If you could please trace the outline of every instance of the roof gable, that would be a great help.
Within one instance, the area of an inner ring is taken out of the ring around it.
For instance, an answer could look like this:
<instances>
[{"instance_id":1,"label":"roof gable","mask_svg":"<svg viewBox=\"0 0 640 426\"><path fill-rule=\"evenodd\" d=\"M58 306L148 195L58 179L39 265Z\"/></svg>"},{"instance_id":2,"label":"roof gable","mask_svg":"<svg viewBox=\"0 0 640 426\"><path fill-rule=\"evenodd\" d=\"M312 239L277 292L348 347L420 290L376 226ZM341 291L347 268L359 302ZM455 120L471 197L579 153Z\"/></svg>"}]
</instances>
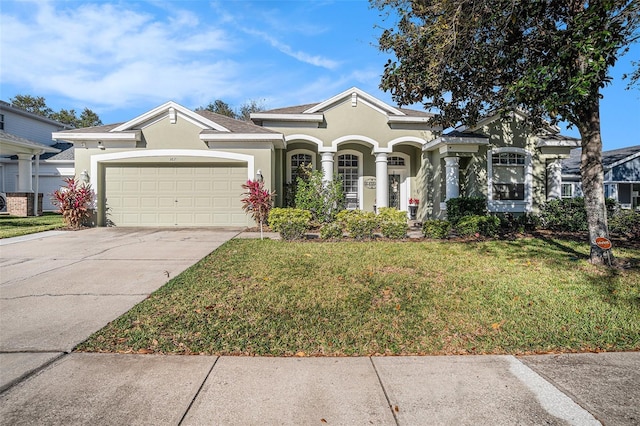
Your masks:
<instances>
[{"instance_id":1,"label":"roof gable","mask_svg":"<svg viewBox=\"0 0 640 426\"><path fill-rule=\"evenodd\" d=\"M210 129L229 133L228 129L202 115L188 109L172 101L169 101L114 128L109 132L120 132L140 129L150 125L167 117L174 123L178 117L185 119L203 129Z\"/></svg>"},{"instance_id":2,"label":"roof gable","mask_svg":"<svg viewBox=\"0 0 640 426\"><path fill-rule=\"evenodd\" d=\"M323 112L341 103L348 102L355 106L358 102L362 102L386 115L391 115L402 116L406 115L402 111L387 104L356 87L353 87L322 102L302 112L310 114Z\"/></svg>"}]
</instances>

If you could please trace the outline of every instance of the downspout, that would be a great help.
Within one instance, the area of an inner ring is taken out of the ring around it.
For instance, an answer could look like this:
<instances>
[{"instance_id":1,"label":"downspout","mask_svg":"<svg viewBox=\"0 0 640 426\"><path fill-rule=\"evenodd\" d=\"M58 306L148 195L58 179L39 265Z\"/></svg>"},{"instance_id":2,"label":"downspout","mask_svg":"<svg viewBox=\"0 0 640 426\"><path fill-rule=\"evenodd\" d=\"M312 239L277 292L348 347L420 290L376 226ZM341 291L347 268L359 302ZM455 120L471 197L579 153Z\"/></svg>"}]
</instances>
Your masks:
<instances>
[{"instance_id":1,"label":"downspout","mask_svg":"<svg viewBox=\"0 0 640 426\"><path fill-rule=\"evenodd\" d=\"M33 216L38 216L38 212L39 190L39 164L40 158L42 151L35 154L35 160L34 172L35 178L33 188L34 186L34 193L33 212Z\"/></svg>"}]
</instances>

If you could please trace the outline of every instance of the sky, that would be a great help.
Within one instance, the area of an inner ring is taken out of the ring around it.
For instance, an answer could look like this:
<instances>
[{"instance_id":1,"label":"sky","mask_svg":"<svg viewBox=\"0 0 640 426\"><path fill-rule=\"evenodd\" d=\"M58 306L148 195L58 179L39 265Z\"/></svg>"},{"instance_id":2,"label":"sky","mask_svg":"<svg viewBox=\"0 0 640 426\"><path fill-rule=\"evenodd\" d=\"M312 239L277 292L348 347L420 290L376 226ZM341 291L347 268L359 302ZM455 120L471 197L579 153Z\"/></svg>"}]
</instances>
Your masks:
<instances>
[{"instance_id":1,"label":"sky","mask_svg":"<svg viewBox=\"0 0 640 426\"><path fill-rule=\"evenodd\" d=\"M74 109L79 113L86 107L97 113L105 124L127 121L170 100L192 109L220 99L234 108L253 100L270 109L323 101L354 86L394 106L391 96L379 89L381 75L390 54L379 51L376 45L382 28L394 25L379 10L371 9L367 0L292 0L288 1L206 0L38 1L3 0L0 4L0 99L8 101L17 94L44 97L52 110ZM602 133L605 151L640 144L640 138L635 128L640 121L640 88L625 90L627 83L620 76L632 70L631 61L640 61L640 44L635 44L630 52L620 59L612 71L613 83L604 89L601 105ZM561 126L563 134L579 137L578 131Z\"/></svg>"}]
</instances>

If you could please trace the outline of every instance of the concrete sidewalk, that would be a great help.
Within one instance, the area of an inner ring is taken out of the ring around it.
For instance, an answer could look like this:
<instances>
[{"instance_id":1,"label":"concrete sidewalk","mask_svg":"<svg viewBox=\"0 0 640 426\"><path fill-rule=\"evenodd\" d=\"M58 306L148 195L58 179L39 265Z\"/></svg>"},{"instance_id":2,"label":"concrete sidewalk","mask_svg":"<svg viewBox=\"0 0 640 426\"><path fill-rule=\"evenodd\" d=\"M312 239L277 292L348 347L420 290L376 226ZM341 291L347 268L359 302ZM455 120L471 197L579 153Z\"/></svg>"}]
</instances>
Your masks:
<instances>
[{"instance_id":1,"label":"concrete sidewalk","mask_svg":"<svg viewBox=\"0 0 640 426\"><path fill-rule=\"evenodd\" d=\"M101 228L76 232L50 233L0 243L0 425L33 424L63 425L76 424L231 425L276 424L392 425L561 424L587 425L591 424L640 425L640 353L617 353L554 355L518 357L506 356L298 358L132 355L70 353L72 348L213 250L237 234L240 230L185 229L133 229Z\"/></svg>"},{"instance_id":2,"label":"concrete sidewalk","mask_svg":"<svg viewBox=\"0 0 640 426\"><path fill-rule=\"evenodd\" d=\"M508 356L286 358L133 355L71 353L0 395L0 422L4 425L34 424L193 425L331 424L336 425L478 425L567 425L637 425L640 418L640 353L612 353L535 356L519 358Z\"/></svg>"}]
</instances>

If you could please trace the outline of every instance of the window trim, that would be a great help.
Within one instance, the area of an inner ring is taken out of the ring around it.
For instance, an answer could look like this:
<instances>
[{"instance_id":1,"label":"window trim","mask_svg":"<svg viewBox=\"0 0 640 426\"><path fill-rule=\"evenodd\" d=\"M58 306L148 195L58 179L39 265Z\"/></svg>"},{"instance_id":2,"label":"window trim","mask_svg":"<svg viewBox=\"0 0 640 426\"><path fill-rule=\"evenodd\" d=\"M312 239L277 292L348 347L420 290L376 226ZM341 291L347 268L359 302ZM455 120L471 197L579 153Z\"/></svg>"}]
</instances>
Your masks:
<instances>
[{"instance_id":1,"label":"window trim","mask_svg":"<svg viewBox=\"0 0 640 426\"><path fill-rule=\"evenodd\" d=\"M410 173L410 156L401 152L393 152L388 154L388 158L395 157L402 158L405 164L403 166L397 165L391 165L387 164L387 174L399 174L401 179L400 186L400 211L408 211L409 199L411 196Z\"/></svg>"},{"instance_id":2,"label":"window trim","mask_svg":"<svg viewBox=\"0 0 640 426\"><path fill-rule=\"evenodd\" d=\"M342 150L337 152L335 156L334 167L334 175L339 176L338 169L339 171L339 160L340 156L345 155L355 155L358 159L358 193L357 191L358 199L358 209L362 210L364 203L363 197L364 193L363 180L363 155L361 152L354 150Z\"/></svg>"},{"instance_id":3,"label":"window trim","mask_svg":"<svg viewBox=\"0 0 640 426\"><path fill-rule=\"evenodd\" d=\"M530 152L522 148L508 147L496 148L487 150L487 188L488 210L491 212L530 212L532 208L533 193L532 188L533 177L532 156ZM524 167L524 200L493 200L493 155L501 153L514 153L524 155L524 164L506 165L499 167Z\"/></svg>"},{"instance_id":4,"label":"window trim","mask_svg":"<svg viewBox=\"0 0 640 426\"><path fill-rule=\"evenodd\" d=\"M286 167L286 182L292 183L292 168L291 161L293 156L299 154L311 155L312 165L312 169L316 171L316 159L317 155L314 151L306 149L296 149L291 151L287 152Z\"/></svg>"},{"instance_id":5,"label":"window trim","mask_svg":"<svg viewBox=\"0 0 640 426\"><path fill-rule=\"evenodd\" d=\"M574 198L574 184L570 182L564 182L562 183L561 184L561 198L565 198L569 199L570 198ZM570 194L568 195L564 195L564 188L570 188Z\"/></svg>"}]
</instances>

